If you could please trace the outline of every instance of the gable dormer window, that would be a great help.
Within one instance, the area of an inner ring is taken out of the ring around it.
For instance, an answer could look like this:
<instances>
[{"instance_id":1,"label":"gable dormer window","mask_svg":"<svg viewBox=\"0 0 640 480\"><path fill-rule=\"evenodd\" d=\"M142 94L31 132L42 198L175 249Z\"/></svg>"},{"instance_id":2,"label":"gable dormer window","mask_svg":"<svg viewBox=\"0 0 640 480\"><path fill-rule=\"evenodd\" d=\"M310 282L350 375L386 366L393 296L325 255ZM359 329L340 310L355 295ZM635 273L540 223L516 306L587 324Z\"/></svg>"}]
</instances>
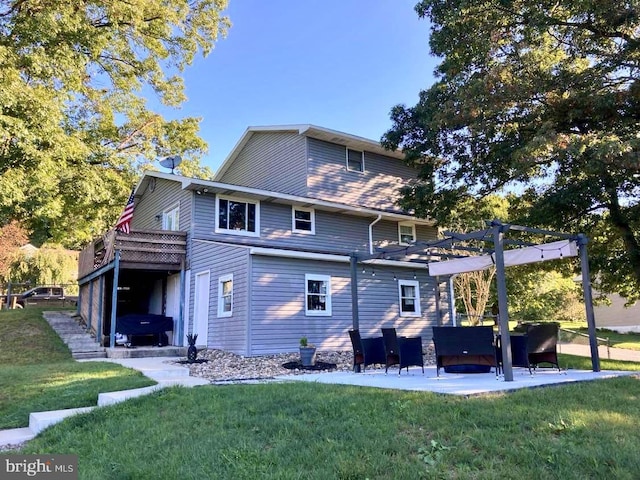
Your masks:
<instances>
[{"instance_id":1,"label":"gable dormer window","mask_svg":"<svg viewBox=\"0 0 640 480\"><path fill-rule=\"evenodd\" d=\"M216 225L215 232L249 236L259 236L259 202L255 202L233 197L218 196L216 200Z\"/></svg>"},{"instance_id":2,"label":"gable dormer window","mask_svg":"<svg viewBox=\"0 0 640 480\"><path fill-rule=\"evenodd\" d=\"M408 222L402 222L398 223L399 243L404 245L408 245L416 242L416 231L415 224Z\"/></svg>"},{"instance_id":3,"label":"gable dormer window","mask_svg":"<svg viewBox=\"0 0 640 480\"><path fill-rule=\"evenodd\" d=\"M296 233L300 233L315 234L315 213L314 209L292 206L292 231Z\"/></svg>"},{"instance_id":4,"label":"gable dormer window","mask_svg":"<svg viewBox=\"0 0 640 480\"><path fill-rule=\"evenodd\" d=\"M346 160L347 164L347 170L357 172L363 173L365 171L364 166L364 152L350 149L347 149L347 156Z\"/></svg>"}]
</instances>

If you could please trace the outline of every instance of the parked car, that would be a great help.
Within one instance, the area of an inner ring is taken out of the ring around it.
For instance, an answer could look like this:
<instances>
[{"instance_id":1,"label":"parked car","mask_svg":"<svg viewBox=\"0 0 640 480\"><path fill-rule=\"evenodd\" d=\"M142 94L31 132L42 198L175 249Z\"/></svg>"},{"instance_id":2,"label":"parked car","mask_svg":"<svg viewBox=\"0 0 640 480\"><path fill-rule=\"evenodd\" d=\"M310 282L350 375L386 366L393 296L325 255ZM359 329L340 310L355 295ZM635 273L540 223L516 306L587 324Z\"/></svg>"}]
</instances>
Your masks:
<instances>
[{"instance_id":1,"label":"parked car","mask_svg":"<svg viewBox=\"0 0 640 480\"><path fill-rule=\"evenodd\" d=\"M17 308L23 308L29 306L73 306L77 305L78 297L66 295L64 287L42 286L37 286L19 295L17 301Z\"/></svg>"}]
</instances>

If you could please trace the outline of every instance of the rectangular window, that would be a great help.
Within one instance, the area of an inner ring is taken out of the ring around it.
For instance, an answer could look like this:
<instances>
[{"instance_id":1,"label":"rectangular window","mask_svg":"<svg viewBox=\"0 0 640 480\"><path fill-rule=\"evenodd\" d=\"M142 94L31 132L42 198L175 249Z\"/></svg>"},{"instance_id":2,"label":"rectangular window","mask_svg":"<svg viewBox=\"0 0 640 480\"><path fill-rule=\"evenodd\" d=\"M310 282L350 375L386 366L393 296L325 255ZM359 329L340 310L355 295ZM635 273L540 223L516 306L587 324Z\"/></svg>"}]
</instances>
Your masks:
<instances>
[{"instance_id":1,"label":"rectangular window","mask_svg":"<svg viewBox=\"0 0 640 480\"><path fill-rule=\"evenodd\" d=\"M229 274L219 277L218 285L218 317L228 317L232 315L233 307L233 274Z\"/></svg>"},{"instance_id":2,"label":"rectangular window","mask_svg":"<svg viewBox=\"0 0 640 480\"><path fill-rule=\"evenodd\" d=\"M168 230L175 231L179 230L179 205L176 205L162 212L162 230Z\"/></svg>"},{"instance_id":3,"label":"rectangular window","mask_svg":"<svg viewBox=\"0 0 640 480\"><path fill-rule=\"evenodd\" d=\"M298 207L293 206L292 209L292 231L298 233L306 233L315 234L315 214L314 209L310 209Z\"/></svg>"},{"instance_id":4,"label":"rectangular window","mask_svg":"<svg viewBox=\"0 0 640 480\"><path fill-rule=\"evenodd\" d=\"M231 233L240 235L259 236L259 202L254 202L228 197L217 197L216 204L216 226L215 231L218 233Z\"/></svg>"},{"instance_id":5,"label":"rectangular window","mask_svg":"<svg viewBox=\"0 0 640 480\"><path fill-rule=\"evenodd\" d=\"M306 316L332 316L331 297L331 287L330 276L322 275L317 275L307 274L305 277L305 297L306 301L305 312Z\"/></svg>"},{"instance_id":6,"label":"rectangular window","mask_svg":"<svg viewBox=\"0 0 640 480\"><path fill-rule=\"evenodd\" d=\"M400 317L421 317L420 302L419 285L418 281L410 280L398 280L400 311Z\"/></svg>"},{"instance_id":7,"label":"rectangular window","mask_svg":"<svg viewBox=\"0 0 640 480\"><path fill-rule=\"evenodd\" d=\"M411 223L404 222L398 224L399 239L399 243L407 245L408 244L415 243L416 239L416 233L415 224Z\"/></svg>"},{"instance_id":8,"label":"rectangular window","mask_svg":"<svg viewBox=\"0 0 640 480\"><path fill-rule=\"evenodd\" d=\"M364 152L355 150L347 149L347 170L351 171L360 172L365 172L364 163Z\"/></svg>"}]
</instances>

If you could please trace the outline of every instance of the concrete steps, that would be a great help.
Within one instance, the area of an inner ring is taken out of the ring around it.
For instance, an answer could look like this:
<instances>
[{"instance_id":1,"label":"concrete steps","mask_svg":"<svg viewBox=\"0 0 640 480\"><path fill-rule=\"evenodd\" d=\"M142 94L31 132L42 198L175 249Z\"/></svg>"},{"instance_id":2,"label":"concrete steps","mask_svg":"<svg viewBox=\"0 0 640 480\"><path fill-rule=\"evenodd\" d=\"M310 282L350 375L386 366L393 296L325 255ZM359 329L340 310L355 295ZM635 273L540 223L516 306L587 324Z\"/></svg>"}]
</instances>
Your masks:
<instances>
[{"instance_id":1,"label":"concrete steps","mask_svg":"<svg viewBox=\"0 0 640 480\"><path fill-rule=\"evenodd\" d=\"M46 311L43 315L49 324L60 337L70 350L74 359L95 359L106 358L106 349L100 346L90 331L81 325L74 312L66 311Z\"/></svg>"},{"instance_id":2,"label":"concrete steps","mask_svg":"<svg viewBox=\"0 0 640 480\"><path fill-rule=\"evenodd\" d=\"M107 358L115 358L119 359L136 358L159 357L186 357L187 353L187 347L165 346L163 347L144 347L122 348L106 348L106 354Z\"/></svg>"}]
</instances>

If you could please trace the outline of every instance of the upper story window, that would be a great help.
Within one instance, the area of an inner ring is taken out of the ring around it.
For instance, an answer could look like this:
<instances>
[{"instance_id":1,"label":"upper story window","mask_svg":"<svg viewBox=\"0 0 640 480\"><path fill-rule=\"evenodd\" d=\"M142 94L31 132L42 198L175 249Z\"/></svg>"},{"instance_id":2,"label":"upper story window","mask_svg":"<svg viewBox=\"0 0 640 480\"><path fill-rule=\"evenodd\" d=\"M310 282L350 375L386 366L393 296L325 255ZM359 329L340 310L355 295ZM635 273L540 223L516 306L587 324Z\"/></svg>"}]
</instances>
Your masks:
<instances>
[{"instance_id":1,"label":"upper story window","mask_svg":"<svg viewBox=\"0 0 640 480\"><path fill-rule=\"evenodd\" d=\"M175 205L170 208L162 212L162 229L175 231L179 230L179 205Z\"/></svg>"},{"instance_id":2,"label":"upper story window","mask_svg":"<svg viewBox=\"0 0 640 480\"><path fill-rule=\"evenodd\" d=\"M315 213L314 209L304 208L293 206L292 209L292 231L298 233L304 233L315 234Z\"/></svg>"},{"instance_id":3,"label":"upper story window","mask_svg":"<svg viewBox=\"0 0 640 480\"><path fill-rule=\"evenodd\" d=\"M412 280L398 280L400 312L400 317L421 317L420 302L419 285L418 281Z\"/></svg>"},{"instance_id":4,"label":"upper story window","mask_svg":"<svg viewBox=\"0 0 640 480\"><path fill-rule=\"evenodd\" d=\"M408 222L402 222L398 224L399 243L407 245L408 244L415 243L416 239L416 229L415 224Z\"/></svg>"},{"instance_id":5,"label":"upper story window","mask_svg":"<svg viewBox=\"0 0 640 480\"><path fill-rule=\"evenodd\" d=\"M364 152L350 149L347 149L347 170L351 171L360 172L365 172L364 159Z\"/></svg>"},{"instance_id":6,"label":"upper story window","mask_svg":"<svg viewBox=\"0 0 640 480\"><path fill-rule=\"evenodd\" d=\"M219 277L218 285L218 317L228 317L232 315L233 309L233 273Z\"/></svg>"},{"instance_id":7,"label":"upper story window","mask_svg":"<svg viewBox=\"0 0 640 480\"><path fill-rule=\"evenodd\" d=\"M332 316L331 291L331 276L321 275L305 274L305 298L306 302L305 309L306 316Z\"/></svg>"},{"instance_id":8,"label":"upper story window","mask_svg":"<svg viewBox=\"0 0 640 480\"><path fill-rule=\"evenodd\" d=\"M259 236L259 202L255 202L231 197L224 197L218 196L216 200L216 226L215 231L218 233L231 233L240 235Z\"/></svg>"}]
</instances>

